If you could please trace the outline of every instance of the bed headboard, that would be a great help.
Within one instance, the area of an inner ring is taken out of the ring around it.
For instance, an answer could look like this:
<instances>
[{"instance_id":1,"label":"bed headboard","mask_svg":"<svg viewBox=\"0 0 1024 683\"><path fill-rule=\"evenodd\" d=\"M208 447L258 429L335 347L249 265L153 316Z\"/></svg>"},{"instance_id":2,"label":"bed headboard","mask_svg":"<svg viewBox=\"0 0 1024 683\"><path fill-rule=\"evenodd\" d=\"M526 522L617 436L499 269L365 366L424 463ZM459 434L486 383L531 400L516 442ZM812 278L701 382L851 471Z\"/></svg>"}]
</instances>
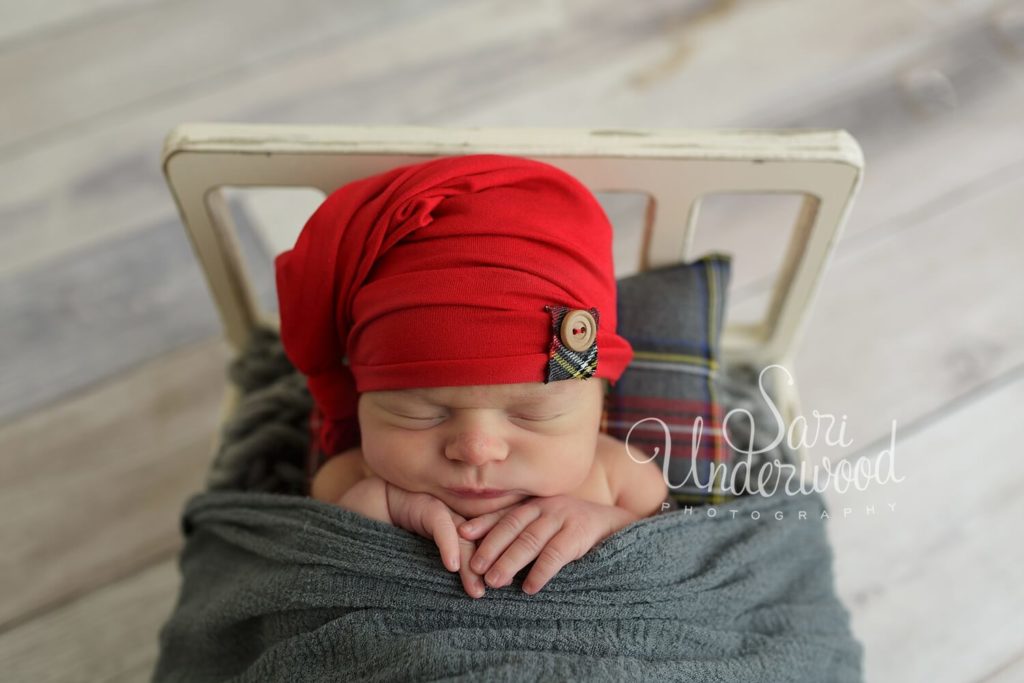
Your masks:
<instances>
[{"instance_id":1,"label":"bed headboard","mask_svg":"<svg viewBox=\"0 0 1024 683\"><path fill-rule=\"evenodd\" d=\"M506 154L536 158L566 170L594 191L642 192L650 197L635 271L691 260L694 230L701 197L720 192L795 193L804 197L762 321L727 325L722 338L724 362L784 363L791 357L804 320L862 179L863 157L857 142L845 130L725 130L537 128L450 128L415 126L311 126L191 123L178 126L167 136L162 159L164 172L195 251L205 273L231 345L240 351L254 323L275 324L275 314L260 310L238 244L235 227L222 190L229 187L312 187L327 194L349 181L433 157L480 153ZM278 251L292 244L276 244Z\"/></svg>"}]
</instances>

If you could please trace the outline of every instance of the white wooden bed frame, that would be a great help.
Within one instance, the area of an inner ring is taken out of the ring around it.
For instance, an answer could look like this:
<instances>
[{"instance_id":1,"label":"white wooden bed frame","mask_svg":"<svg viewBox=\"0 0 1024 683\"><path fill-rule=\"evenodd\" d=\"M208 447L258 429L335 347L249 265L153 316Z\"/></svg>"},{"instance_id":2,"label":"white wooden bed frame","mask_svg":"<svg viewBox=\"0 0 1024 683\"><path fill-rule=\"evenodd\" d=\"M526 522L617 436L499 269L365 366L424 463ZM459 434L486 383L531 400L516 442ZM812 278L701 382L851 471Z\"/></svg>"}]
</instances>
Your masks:
<instances>
[{"instance_id":1,"label":"white wooden bed frame","mask_svg":"<svg viewBox=\"0 0 1024 683\"><path fill-rule=\"evenodd\" d=\"M701 197L712 193L792 193L804 196L764 319L754 324L727 324L722 336L723 362L747 362L759 367L776 362L791 370L791 360L814 296L862 181L864 157L855 139L844 130L737 130L529 128L452 128L409 126L314 126L191 123L178 126L167 135L162 157L163 170L221 316L229 344L239 353L255 324L277 325L276 314L259 310L222 189L240 187L312 187L327 194L347 182L402 165L440 156L493 153L537 158L568 171L595 192L639 192L650 197L636 271L694 259L691 252ZM800 413L797 386L783 384L774 398L788 420ZM223 408L225 418L237 398L229 386Z\"/></svg>"}]
</instances>

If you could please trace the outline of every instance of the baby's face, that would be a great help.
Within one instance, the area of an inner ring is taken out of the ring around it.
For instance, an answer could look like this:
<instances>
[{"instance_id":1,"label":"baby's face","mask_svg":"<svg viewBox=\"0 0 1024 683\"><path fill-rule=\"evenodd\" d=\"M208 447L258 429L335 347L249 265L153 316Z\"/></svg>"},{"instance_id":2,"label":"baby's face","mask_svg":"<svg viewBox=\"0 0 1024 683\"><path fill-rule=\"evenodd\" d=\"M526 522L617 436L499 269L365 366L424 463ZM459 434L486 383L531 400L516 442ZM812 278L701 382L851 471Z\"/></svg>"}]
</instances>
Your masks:
<instances>
[{"instance_id":1,"label":"baby's face","mask_svg":"<svg viewBox=\"0 0 1024 683\"><path fill-rule=\"evenodd\" d=\"M445 502L452 509L467 518L502 508L532 496L547 496L571 493L587 479L594 461L605 390L605 380L592 378L541 383L485 385L368 392L361 394L358 408L363 456L368 466L380 477L408 491L429 493ZM494 495L481 495L459 490L496 489Z\"/></svg>"}]
</instances>

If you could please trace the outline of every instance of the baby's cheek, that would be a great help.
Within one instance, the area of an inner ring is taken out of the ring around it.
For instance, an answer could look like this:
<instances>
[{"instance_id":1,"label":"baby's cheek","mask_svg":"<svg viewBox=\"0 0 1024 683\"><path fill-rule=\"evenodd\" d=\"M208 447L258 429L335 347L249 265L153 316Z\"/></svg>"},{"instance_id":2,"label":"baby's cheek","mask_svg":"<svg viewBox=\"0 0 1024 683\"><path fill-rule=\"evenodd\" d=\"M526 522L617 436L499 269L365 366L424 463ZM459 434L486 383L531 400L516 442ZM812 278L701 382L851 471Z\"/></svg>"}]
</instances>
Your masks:
<instances>
[{"instance_id":1,"label":"baby's cheek","mask_svg":"<svg viewBox=\"0 0 1024 683\"><path fill-rule=\"evenodd\" d=\"M425 457L414 444L377 441L363 445L364 458L368 466L375 474L383 479L408 490L412 490L417 481L423 483L427 466Z\"/></svg>"},{"instance_id":2,"label":"baby's cheek","mask_svg":"<svg viewBox=\"0 0 1024 683\"><path fill-rule=\"evenodd\" d=\"M595 460L593 452L587 452L573 448L569 453L565 452L569 447L563 446L562 450L548 453L542 457L542 461L537 465L537 469L543 472L542 476L538 477L538 485L543 491L535 495L547 496L565 494L585 484L589 479L593 471Z\"/></svg>"}]
</instances>

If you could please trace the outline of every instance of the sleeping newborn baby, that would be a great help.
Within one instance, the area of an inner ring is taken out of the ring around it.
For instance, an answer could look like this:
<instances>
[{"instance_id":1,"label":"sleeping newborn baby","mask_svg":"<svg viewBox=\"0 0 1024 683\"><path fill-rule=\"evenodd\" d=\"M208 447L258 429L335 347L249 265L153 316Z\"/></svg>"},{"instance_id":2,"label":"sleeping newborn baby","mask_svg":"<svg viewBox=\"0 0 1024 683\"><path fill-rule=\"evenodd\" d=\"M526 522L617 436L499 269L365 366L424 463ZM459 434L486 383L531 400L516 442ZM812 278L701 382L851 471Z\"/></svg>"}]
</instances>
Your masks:
<instances>
[{"instance_id":1,"label":"sleeping newborn baby","mask_svg":"<svg viewBox=\"0 0 1024 683\"><path fill-rule=\"evenodd\" d=\"M623 443L599 431L604 384L596 379L588 382L494 385L364 393L358 402L363 444L328 461L313 479L312 496L435 539L448 569L459 572L468 595L482 597L485 583L492 587L506 586L522 567L537 559L522 588L534 594L567 562L579 558L597 542L633 522L658 511L668 491L658 467L637 464L626 455ZM487 535L477 548L470 542Z\"/></svg>"},{"instance_id":2,"label":"sleeping newborn baby","mask_svg":"<svg viewBox=\"0 0 1024 683\"><path fill-rule=\"evenodd\" d=\"M616 531L659 510L668 490L657 466L630 459L624 444L600 431L607 383L616 381L634 355L628 342L615 333L616 286L611 255L611 226L593 195L569 174L542 162L504 155L468 155L405 166L345 185L328 197L303 228L295 247L276 259L282 343L293 364L306 375L316 406L319 451L331 455L313 475L310 496L403 528L435 541L447 570L459 573L465 591L474 598L484 596L485 586L507 586L520 569L534 562L522 585L527 594L539 591L561 568Z\"/></svg>"}]
</instances>

